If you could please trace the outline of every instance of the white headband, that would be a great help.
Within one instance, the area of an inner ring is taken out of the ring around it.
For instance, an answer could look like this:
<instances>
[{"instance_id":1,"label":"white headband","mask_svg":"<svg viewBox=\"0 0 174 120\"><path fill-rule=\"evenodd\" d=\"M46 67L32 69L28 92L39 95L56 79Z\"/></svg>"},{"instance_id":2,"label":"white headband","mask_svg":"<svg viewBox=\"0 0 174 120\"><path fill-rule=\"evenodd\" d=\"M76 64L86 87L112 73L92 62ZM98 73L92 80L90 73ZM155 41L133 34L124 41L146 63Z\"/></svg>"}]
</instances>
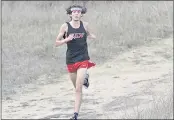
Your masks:
<instances>
[{"instance_id":1,"label":"white headband","mask_svg":"<svg viewBox=\"0 0 174 120\"><path fill-rule=\"evenodd\" d=\"M76 8L71 8L71 11L78 10L82 11L82 9L81 8L75 7Z\"/></svg>"}]
</instances>

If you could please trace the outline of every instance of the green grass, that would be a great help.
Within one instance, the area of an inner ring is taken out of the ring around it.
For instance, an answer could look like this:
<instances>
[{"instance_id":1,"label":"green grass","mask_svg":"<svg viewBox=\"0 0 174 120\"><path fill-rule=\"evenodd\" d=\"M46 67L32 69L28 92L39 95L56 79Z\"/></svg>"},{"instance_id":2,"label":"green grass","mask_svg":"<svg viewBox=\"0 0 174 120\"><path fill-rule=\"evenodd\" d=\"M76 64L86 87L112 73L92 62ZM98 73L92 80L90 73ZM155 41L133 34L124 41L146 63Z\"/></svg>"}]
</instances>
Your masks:
<instances>
[{"instance_id":1,"label":"green grass","mask_svg":"<svg viewBox=\"0 0 174 120\"><path fill-rule=\"evenodd\" d=\"M2 1L2 50L3 48L2 57L2 67L3 99L7 95L17 92L14 88L21 87L25 84L35 83L40 84L37 78L43 75L51 76L51 79L45 79L45 84L57 82L60 76L67 73L65 62L65 57L66 45L56 48L54 45L60 26L70 18L66 15L65 8L72 2L68 1L29 1ZM163 38L167 37L173 33L173 6L172 1L137 1L133 2L123 1L112 1L108 2L104 1L90 1L86 4L88 11L83 19L89 22L97 36L97 41L89 41L89 51L92 61L96 62L98 65L102 64L112 57L137 46L147 44L156 38ZM24 90L28 88L20 88Z\"/></svg>"}]
</instances>

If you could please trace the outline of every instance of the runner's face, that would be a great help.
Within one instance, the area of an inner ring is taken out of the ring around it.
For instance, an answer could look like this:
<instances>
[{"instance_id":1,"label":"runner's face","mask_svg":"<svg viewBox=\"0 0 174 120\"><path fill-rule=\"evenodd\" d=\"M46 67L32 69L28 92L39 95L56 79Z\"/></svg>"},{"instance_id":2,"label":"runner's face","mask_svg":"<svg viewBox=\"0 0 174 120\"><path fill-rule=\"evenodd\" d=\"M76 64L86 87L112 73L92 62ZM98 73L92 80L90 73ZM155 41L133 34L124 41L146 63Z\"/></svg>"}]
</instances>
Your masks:
<instances>
[{"instance_id":1,"label":"runner's face","mask_svg":"<svg viewBox=\"0 0 174 120\"><path fill-rule=\"evenodd\" d=\"M71 13L72 20L77 21L79 21L81 17L82 13L81 15L81 10L77 10L79 9L75 10L77 9L73 10L72 11L72 15Z\"/></svg>"}]
</instances>

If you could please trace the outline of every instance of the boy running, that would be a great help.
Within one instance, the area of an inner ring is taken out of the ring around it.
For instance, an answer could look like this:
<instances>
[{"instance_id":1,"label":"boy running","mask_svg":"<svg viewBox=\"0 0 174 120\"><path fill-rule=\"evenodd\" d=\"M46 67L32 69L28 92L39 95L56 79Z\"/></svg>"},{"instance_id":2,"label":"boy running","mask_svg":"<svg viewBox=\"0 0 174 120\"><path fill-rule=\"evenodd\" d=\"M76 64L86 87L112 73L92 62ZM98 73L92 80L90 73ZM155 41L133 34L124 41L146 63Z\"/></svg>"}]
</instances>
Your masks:
<instances>
[{"instance_id":1,"label":"boy running","mask_svg":"<svg viewBox=\"0 0 174 120\"><path fill-rule=\"evenodd\" d=\"M75 90L75 99L74 114L72 118L70 119L74 119L76 120L78 116L81 103L82 95L82 88L83 84L87 89L89 87L89 83L88 78L89 78L89 74L87 74L87 69L91 68L91 67L95 66L95 63L91 62L90 59L88 52L87 37L91 39L95 39L96 37L95 35L91 33L91 31L87 22L82 22L81 19L82 15L86 13L86 8L83 7L78 5L75 5L71 6L66 10L72 21L64 23L60 28L60 30L56 40L56 46L61 46L59 45L67 44L66 59L67 69L69 73L70 78L74 86ZM60 39L65 38L62 40Z\"/></svg>"}]
</instances>

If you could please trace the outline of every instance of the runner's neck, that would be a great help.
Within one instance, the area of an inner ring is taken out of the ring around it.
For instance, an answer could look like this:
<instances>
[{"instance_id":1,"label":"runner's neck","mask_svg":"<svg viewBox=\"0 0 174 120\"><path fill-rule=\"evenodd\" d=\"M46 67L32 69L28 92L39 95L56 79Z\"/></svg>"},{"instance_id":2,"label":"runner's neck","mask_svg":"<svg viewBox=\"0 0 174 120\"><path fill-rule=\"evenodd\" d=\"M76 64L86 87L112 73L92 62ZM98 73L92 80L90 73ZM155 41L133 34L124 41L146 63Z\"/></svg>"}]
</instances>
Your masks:
<instances>
[{"instance_id":1,"label":"runner's neck","mask_svg":"<svg viewBox=\"0 0 174 120\"><path fill-rule=\"evenodd\" d=\"M72 27L77 28L81 27L80 26L80 21L73 21L73 20L69 23L71 23Z\"/></svg>"}]
</instances>

